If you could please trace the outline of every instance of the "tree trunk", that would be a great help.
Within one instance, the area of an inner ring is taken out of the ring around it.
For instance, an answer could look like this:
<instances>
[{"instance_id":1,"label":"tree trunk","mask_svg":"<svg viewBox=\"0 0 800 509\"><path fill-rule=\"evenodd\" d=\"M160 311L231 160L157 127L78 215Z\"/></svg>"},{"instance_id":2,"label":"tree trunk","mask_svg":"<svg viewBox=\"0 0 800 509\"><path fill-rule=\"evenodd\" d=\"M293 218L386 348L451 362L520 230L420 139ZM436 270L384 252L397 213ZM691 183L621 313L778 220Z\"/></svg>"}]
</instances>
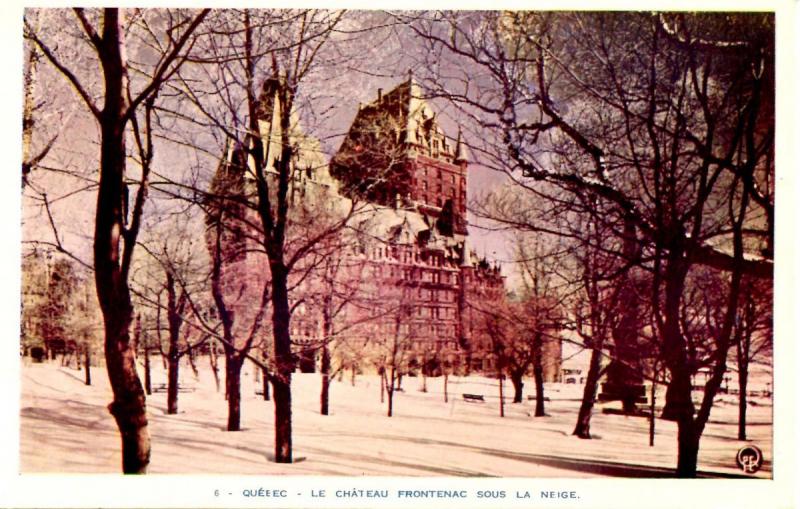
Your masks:
<instances>
[{"instance_id":1,"label":"tree trunk","mask_svg":"<svg viewBox=\"0 0 800 509\"><path fill-rule=\"evenodd\" d=\"M544 385L543 370L541 362L541 356L537 354L534 366L534 378L536 390L536 396L535 416L538 417L545 416L545 402Z\"/></svg>"},{"instance_id":2,"label":"tree trunk","mask_svg":"<svg viewBox=\"0 0 800 509\"><path fill-rule=\"evenodd\" d=\"M330 352L327 343L322 346L321 361L322 385L321 389L320 400L321 407L320 411L322 415L329 415L329 396L330 374L331 365Z\"/></svg>"},{"instance_id":3,"label":"tree trunk","mask_svg":"<svg viewBox=\"0 0 800 509\"><path fill-rule=\"evenodd\" d=\"M149 349L147 343L145 343L144 352L144 364L145 390L147 395L151 395L152 393L151 370Z\"/></svg>"},{"instance_id":4,"label":"tree trunk","mask_svg":"<svg viewBox=\"0 0 800 509\"><path fill-rule=\"evenodd\" d=\"M332 296L328 294L324 298L322 307L323 321L323 339L320 370L322 377L322 382L320 394L320 411L321 415L329 415L329 401L330 383L331 361L329 342L333 336L332 307Z\"/></svg>"},{"instance_id":5,"label":"tree trunk","mask_svg":"<svg viewBox=\"0 0 800 509\"><path fill-rule=\"evenodd\" d=\"M691 371L688 363L685 340L680 329L680 302L684 287L687 268L681 257L683 256L680 248L674 246L669 252L665 276L664 316L663 339L666 364L670 372L671 379L668 387L664 413L676 419L678 427L678 459L676 473L677 477L695 477L699 442L699 437L695 431L694 415L695 410L692 398Z\"/></svg>"},{"instance_id":6,"label":"tree trunk","mask_svg":"<svg viewBox=\"0 0 800 509\"><path fill-rule=\"evenodd\" d=\"M135 370L132 358L123 360L121 365L128 365L120 376L115 375L114 378L122 379L127 387L123 390L118 392L114 400L109 406L109 410L114 417L121 434L122 452L122 463L123 473L145 474L150 460L150 440L144 395L137 377L130 372Z\"/></svg>"},{"instance_id":7,"label":"tree trunk","mask_svg":"<svg viewBox=\"0 0 800 509\"><path fill-rule=\"evenodd\" d=\"M122 465L124 473L146 473L150 455L150 442L144 392L136 370L134 353L129 343L128 326L131 320L132 309L121 306L115 310L110 308L105 324L106 346L106 363L111 387L114 394L114 400L109 406L109 411L114 417L121 435L122 447Z\"/></svg>"},{"instance_id":8,"label":"tree trunk","mask_svg":"<svg viewBox=\"0 0 800 509\"><path fill-rule=\"evenodd\" d=\"M235 353L231 351L227 351L229 347L226 347L226 390L228 406L228 410L227 431L241 431L241 370L243 363L244 357L240 357Z\"/></svg>"},{"instance_id":9,"label":"tree trunk","mask_svg":"<svg viewBox=\"0 0 800 509\"><path fill-rule=\"evenodd\" d=\"M628 270L620 274L618 300L622 305L618 311L619 319L611 331L614 344L614 355L608 368L607 379L610 385L618 388L624 414L634 414L636 409L637 392L643 381L639 362L638 340L640 325L640 316L639 302L636 286ZM629 260L635 259L639 248L637 240L635 224L630 217L626 216L624 226L624 235L623 256Z\"/></svg>"},{"instance_id":10,"label":"tree trunk","mask_svg":"<svg viewBox=\"0 0 800 509\"><path fill-rule=\"evenodd\" d=\"M699 437L695 431L694 420L691 418L687 420L685 415L678 422L678 463L676 473L679 478L695 478L697 471L697 464L699 448Z\"/></svg>"},{"instance_id":11,"label":"tree trunk","mask_svg":"<svg viewBox=\"0 0 800 509\"><path fill-rule=\"evenodd\" d=\"M593 348L590 360L590 364L584 388L582 402L580 407L576 424L573 434L582 439L591 439L590 429L590 425L595 398L600 375L602 353L599 348Z\"/></svg>"},{"instance_id":12,"label":"tree trunk","mask_svg":"<svg viewBox=\"0 0 800 509\"><path fill-rule=\"evenodd\" d=\"M168 354L168 373L167 396L167 414L178 414L179 365L180 356L178 356L177 347L171 342Z\"/></svg>"},{"instance_id":13,"label":"tree trunk","mask_svg":"<svg viewBox=\"0 0 800 509\"><path fill-rule=\"evenodd\" d=\"M126 195L124 180L125 176L125 123L126 98L125 89L124 39L118 10L109 8L104 13L101 59L104 77L105 101L100 117L101 135L100 179L98 187L94 239L95 284L104 321L106 365L114 401L108 406L121 433L122 449L122 467L124 473L146 473L150 458L150 441L144 391L136 369L135 354L130 341L129 328L134 315L128 283L127 267L122 266L120 240L126 219L123 209L123 200Z\"/></svg>"},{"instance_id":14,"label":"tree trunk","mask_svg":"<svg viewBox=\"0 0 800 509\"><path fill-rule=\"evenodd\" d=\"M448 379L449 377L447 373L444 373L444 400L446 404L448 401Z\"/></svg>"},{"instance_id":15,"label":"tree trunk","mask_svg":"<svg viewBox=\"0 0 800 509\"><path fill-rule=\"evenodd\" d=\"M290 323L290 311L288 302L287 281L288 274L282 263L271 259L273 319L273 325L275 372L273 379L273 386L275 409L275 462L280 463L292 463L292 420L291 379L294 368L294 360L291 350L291 343L289 327Z\"/></svg>"},{"instance_id":16,"label":"tree trunk","mask_svg":"<svg viewBox=\"0 0 800 509\"><path fill-rule=\"evenodd\" d=\"M29 175L32 169L31 164L32 155L31 150L34 129L35 128L33 114L36 108L36 91L38 80L38 64L41 56L39 49L35 44L31 43L28 55L28 65L23 78L23 110L22 133L22 187L24 188L28 182ZM33 20L35 33L39 33L41 29L41 20L43 12L29 12Z\"/></svg>"},{"instance_id":17,"label":"tree trunk","mask_svg":"<svg viewBox=\"0 0 800 509\"><path fill-rule=\"evenodd\" d=\"M659 371L656 364L654 368L653 378L651 386L650 397L650 405L649 428L649 446L653 447L655 438L655 418L656 396L656 390L659 377Z\"/></svg>"},{"instance_id":18,"label":"tree trunk","mask_svg":"<svg viewBox=\"0 0 800 509\"><path fill-rule=\"evenodd\" d=\"M747 440L746 433L747 394L748 368L746 363L740 363L739 365L738 382L739 393L738 402L738 440Z\"/></svg>"},{"instance_id":19,"label":"tree trunk","mask_svg":"<svg viewBox=\"0 0 800 509\"><path fill-rule=\"evenodd\" d=\"M504 406L504 376L500 371L498 374L499 389L500 413L500 417L505 417Z\"/></svg>"},{"instance_id":20,"label":"tree trunk","mask_svg":"<svg viewBox=\"0 0 800 509\"><path fill-rule=\"evenodd\" d=\"M380 377L381 377L380 382L380 401L382 405L385 401L385 391L387 384L385 372L385 368L381 367L379 371Z\"/></svg>"},{"instance_id":21,"label":"tree trunk","mask_svg":"<svg viewBox=\"0 0 800 509\"><path fill-rule=\"evenodd\" d=\"M691 394L691 381L687 370L682 370L676 367L671 372L672 380L670 384L673 389L673 404L677 411L678 439L678 462L676 474L680 477L695 477L699 443L699 438L695 431L694 413L695 409Z\"/></svg>"},{"instance_id":22,"label":"tree trunk","mask_svg":"<svg viewBox=\"0 0 800 509\"><path fill-rule=\"evenodd\" d=\"M661 414L662 419L673 421L677 421L682 412L689 411L694 415L695 411L694 404L687 405L685 396L675 383L673 383L672 377L667 384L665 399L665 404ZM689 394L691 395L691 375L688 375Z\"/></svg>"},{"instance_id":23,"label":"tree trunk","mask_svg":"<svg viewBox=\"0 0 800 509\"><path fill-rule=\"evenodd\" d=\"M388 403L387 408L387 416L392 418L393 414L393 397L395 386L394 387L395 375L395 369L391 368L389 380L389 383L386 388L387 394Z\"/></svg>"},{"instance_id":24,"label":"tree trunk","mask_svg":"<svg viewBox=\"0 0 800 509\"><path fill-rule=\"evenodd\" d=\"M180 330L183 320L180 315L178 302L176 296L174 275L168 271L166 275L166 285L168 298L167 307L167 317L168 323L169 341L167 357L168 384L167 389L167 414L177 414L178 410L178 396L179 364L180 360L179 345Z\"/></svg>"},{"instance_id":25,"label":"tree trunk","mask_svg":"<svg viewBox=\"0 0 800 509\"><path fill-rule=\"evenodd\" d=\"M510 376L514 390L513 403L523 403L523 389L524 385L523 380L523 373L519 370L513 370Z\"/></svg>"},{"instance_id":26,"label":"tree trunk","mask_svg":"<svg viewBox=\"0 0 800 509\"><path fill-rule=\"evenodd\" d=\"M741 334L741 327L737 332L736 350L737 356L738 384L739 393L738 400L738 440L746 441L747 386L749 366L748 365L748 359L750 347L748 334Z\"/></svg>"},{"instance_id":27,"label":"tree trunk","mask_svg":"<svg viewBox=\"0 0 800 509\"><path fill-rule=\"evenodd\" d=\"M90 347L87 345L84 352L85 358L84 357L85 375L85 385L91 385L91 354Z\"/></svg>"},{"instance_id":28,"label":"tree trunk","mask_svg":"<svg viewBox=\"0 0 800 509\"><path fill-rule=\"evenodd\" d=\"M537 330L533 345L534 349L533 363L534 371L534 379L536 391L536 396L535 417L540 417L545 416L544 393L543 362L543 333L539 330Z\"/></svg>"}]
</instances>

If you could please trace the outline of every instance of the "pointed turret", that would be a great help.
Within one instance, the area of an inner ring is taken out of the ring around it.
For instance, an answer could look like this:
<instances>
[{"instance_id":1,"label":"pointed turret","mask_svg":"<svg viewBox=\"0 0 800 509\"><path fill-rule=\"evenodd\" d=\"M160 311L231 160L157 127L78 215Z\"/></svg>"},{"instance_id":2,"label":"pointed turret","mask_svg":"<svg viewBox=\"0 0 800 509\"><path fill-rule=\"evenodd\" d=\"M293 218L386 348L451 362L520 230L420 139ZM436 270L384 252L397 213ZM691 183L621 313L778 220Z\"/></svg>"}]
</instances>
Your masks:
<instances>
[{"instance_id":1,"label":"pointed turret","mask_svg":"<svg viewBox=\"0 0 800 509\"><path fill-rule=\"evenodd\" d=\"M454 163L459 164L467 163L466 149L462 141L462 132L460 128L459 129L457 137L456 144L454 151Z\"/></svg>"}]
</instances>

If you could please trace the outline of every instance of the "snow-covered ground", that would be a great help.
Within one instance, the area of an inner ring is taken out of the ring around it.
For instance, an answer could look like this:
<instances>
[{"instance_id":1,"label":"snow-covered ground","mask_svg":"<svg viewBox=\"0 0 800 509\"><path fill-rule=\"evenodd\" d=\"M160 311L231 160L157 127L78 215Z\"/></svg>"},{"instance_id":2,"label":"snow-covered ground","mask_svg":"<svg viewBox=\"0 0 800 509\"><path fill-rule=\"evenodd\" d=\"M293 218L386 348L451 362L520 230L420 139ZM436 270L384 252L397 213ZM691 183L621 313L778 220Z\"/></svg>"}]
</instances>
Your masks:
<instances>
[{"instance_id":1,"label":"snow-covered ground","mask_svg":"<svg viewBox=\"0 0 800 509\"><path fill-rule=\"evenodd\" d=\"M258 384L249 365L243 373L242 432L225 432L227 406L222 394L217 392L211 374L201 363L199 379L183 366L182 383L196 390L179 394L179 415L166 415L166 393L155 393L147 398L152 440L151 473L214 473L320 475L562 477L626 476L635 477L670 476L676 460L676 424L657 419L655 447L648 447L648 419L603 414L597 404L592 421L593 440L581 440L572 436L581 390L580 385L548 385L547 417L533 418L533 401L506 405L506 417L500 418L497 380L476 377L449 379L449 402L444 402L442 378L428 378L428 392L420 392L422 378L403 379L404 392L396 394L393 418L386 417L386 406L381 404L379 378L360 375L352 387L348 377L331 384L331 416L319 415L319 374L296 374L293 379L294 464L281 465L270 462L273 446L273 404L254 394ZM119 438L113 419L105 408L112 398L104 369L93 369L93 386L84 386L82 372L52 364L35 364L22 366L21 427L21 472L116 473L120 469ZM723 396L715 407L701 442L699 471L712 475L742 474L735 465L736 452L746 443L737 440L737 408L734 396ZM748 442L762 449L766 461L755 477L772 477L772 402L759 398L748 409ZM486 403L465 403L462 393L483 394ZM154 363L159 372L154 373L154 383L166 380L159 363ZM534 383L526 382L526 395ZM512 387L506 386L507 399Z\"/></svg>"}]
</instances>

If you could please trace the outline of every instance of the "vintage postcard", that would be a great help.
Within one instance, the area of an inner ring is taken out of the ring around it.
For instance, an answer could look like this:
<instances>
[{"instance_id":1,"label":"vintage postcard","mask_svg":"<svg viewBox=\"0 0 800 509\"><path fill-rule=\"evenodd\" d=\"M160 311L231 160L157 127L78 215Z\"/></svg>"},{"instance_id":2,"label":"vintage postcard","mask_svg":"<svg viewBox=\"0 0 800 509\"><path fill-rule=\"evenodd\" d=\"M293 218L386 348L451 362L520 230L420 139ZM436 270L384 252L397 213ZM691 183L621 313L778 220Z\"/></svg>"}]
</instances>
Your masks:
<instances>
[{"instance_id":1,"label":"vintage postcard","mask_svg":"<svg viewBox=\"0 0 800 509\"><path fill-rule=\"evenodd\" d=\"M22 57L7 68L11 82L23 84L15 102L10 153L21 154L21 173L7 172L20 227L11 244L6 364L10 445L0 501L19 507L667 507L701 505L790 507L795 441L792 433L796 380L791 363L792 233L784 224L793 212L791 71L793 4L776 2L754 11L737 4L604 10L526 6L434 6L192 7L19 7L9 38Z\"/></svg>"}]
</instances>

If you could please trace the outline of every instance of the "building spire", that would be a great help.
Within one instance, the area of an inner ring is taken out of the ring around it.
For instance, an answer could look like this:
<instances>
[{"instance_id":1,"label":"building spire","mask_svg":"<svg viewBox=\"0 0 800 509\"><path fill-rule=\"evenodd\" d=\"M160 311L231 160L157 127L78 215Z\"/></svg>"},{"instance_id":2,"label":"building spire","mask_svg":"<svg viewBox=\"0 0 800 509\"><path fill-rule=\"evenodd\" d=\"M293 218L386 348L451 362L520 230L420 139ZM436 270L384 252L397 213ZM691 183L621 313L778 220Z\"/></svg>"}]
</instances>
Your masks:
<instances>
[{"instance_id":1,"label":"building spire","mask_svg":"<svg viewBox=\"0 0 800 509\"><path fill-rule=\"evenodd\" d=\"M461 162L467 162L466 153L464 146L462 142L462 132L460 127L459 127L454 154L454 162L458 163Z\"/></svg>"}]
</instances>

